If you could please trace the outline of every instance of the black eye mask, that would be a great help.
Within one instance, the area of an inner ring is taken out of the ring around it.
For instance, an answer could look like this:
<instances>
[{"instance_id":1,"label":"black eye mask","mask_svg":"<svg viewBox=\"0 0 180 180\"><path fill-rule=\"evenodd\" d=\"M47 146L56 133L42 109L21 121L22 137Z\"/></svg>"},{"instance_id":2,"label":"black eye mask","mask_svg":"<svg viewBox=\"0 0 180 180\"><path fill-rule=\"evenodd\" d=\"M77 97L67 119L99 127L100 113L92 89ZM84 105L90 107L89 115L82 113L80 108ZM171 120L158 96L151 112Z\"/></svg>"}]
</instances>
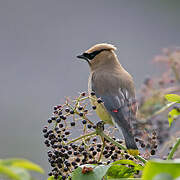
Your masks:
<instances>
[{"instance_id":1,"label":"black eye mask","mask_svg":"<svg viewBox=\"0 0 180 180\"><path fill-rule=\"evenodd\" d=\"M103 51L107 49L100 49L102 50L98 50L91 53L83 53L83 56L89 59L90 60L91 60L97 55Z\"/></svg>"}]
</instances>

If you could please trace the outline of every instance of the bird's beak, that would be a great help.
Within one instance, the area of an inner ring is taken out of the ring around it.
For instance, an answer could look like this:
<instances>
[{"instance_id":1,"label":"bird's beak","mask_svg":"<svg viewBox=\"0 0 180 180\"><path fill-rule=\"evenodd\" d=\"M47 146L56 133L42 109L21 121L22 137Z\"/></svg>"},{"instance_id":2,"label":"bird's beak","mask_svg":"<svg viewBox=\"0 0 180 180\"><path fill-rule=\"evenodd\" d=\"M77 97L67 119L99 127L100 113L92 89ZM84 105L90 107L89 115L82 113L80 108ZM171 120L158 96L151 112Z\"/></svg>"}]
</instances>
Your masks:
<instances>
[{"instance_id":1,"label":"bird's beak","mask_svg":"<svg viewBox=\"0 0 180 180\"><path fill-rule=\"evenodd\" d=\"M83 59L89 62L89 59L86 57L82 55L78 55L77 58Z\"/></svg>"}]
</instances>

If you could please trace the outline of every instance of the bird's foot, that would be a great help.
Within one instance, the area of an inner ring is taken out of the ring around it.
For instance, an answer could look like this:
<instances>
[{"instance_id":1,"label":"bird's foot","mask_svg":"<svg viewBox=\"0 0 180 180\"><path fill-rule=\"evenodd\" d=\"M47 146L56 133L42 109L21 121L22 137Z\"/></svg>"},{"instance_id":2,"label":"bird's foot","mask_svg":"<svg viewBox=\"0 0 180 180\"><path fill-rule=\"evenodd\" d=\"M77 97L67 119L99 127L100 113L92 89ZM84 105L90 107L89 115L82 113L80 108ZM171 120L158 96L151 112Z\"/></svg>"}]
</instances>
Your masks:
<instances>
[{"instance_id":1,"label":"bird's foot","mask_svg":"<svg viewBox=\"0 0 180 180\"><path fill-rule=\"evenodd\" d=\"M104 131L104 124L106 124L102 121L98 121L100 122L97 122L96 127L98 130L103 131Z\"/></svg>"}]
</instances>

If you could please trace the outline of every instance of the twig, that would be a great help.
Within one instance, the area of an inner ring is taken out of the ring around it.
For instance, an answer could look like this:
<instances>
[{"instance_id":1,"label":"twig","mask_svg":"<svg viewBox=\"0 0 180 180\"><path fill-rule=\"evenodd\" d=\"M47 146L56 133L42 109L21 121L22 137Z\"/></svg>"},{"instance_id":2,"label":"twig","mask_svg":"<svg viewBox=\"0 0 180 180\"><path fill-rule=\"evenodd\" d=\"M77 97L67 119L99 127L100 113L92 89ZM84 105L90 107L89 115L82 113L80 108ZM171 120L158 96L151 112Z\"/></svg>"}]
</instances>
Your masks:
<instances>
[{"instance_id":1,"label":"twig","mask_svg":"<svg viewBox=\"0 0 180 180\"><path fill-rule=\"evenodd\" d=\"M89 133L74 139L66 143L66 145L68 145L79 140L89 136L95 135L96 133L96 131Z\"/></svg>"},{"instance_id":2,"label":"twig","mask_svg":"<svg viewBox=\"0 0 180 180\"><path fill-rule=\"evenodd\" d=\"M159 110L155 112L155 113L148 117L147 118L145 121L147 121L153 118L154 118L165 111L170 107L174 105L175 103L176 105L176 102L173 102L169 103L163 107Z\"/></svg>"},{"instance_id":3,"label":"twig","mask_svg":"<svg viewBox=\"0 0 180 180\"><path fill-rule=\"evenodd\" d=\"M173 156L175 152L178 148L178 147L180 144L180 138L179 138L176 143L171 150L171 151L168 156L167 159L168 160L172 159Z\"/></svg>"}]
</instances>

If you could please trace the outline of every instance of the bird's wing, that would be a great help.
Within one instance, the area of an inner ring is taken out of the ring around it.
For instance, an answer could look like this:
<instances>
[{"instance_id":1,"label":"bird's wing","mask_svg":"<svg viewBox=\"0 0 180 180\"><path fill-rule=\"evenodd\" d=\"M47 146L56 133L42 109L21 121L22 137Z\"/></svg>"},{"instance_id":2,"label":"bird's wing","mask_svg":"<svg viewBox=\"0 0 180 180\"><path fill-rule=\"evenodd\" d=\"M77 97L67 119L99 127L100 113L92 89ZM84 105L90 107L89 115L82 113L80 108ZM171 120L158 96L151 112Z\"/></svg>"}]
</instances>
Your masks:
<instances>
[{"instance_id":1,"label":"bird's wing","mask_svg":"<svg viewBox=\"0 0 180 180\"><path fill-rule=\"evenodd\" d=\"M136 110L137 108L135 98L131 96L128 90L128 89L119 87L117 91L113 91L117 93L110 94L108 91L108 93L104 93L102 94L98 92L98 88L96 88L96 86L93 82L93 80L91 81L92 91L96 92L95 93L97 98L101 98L107 111L110 113L116 126L120 129L121 129L123 134L125 138L126 145L128 149L137 149L136 143L134 142L134 138L131 125L132 121L136 120L135 119Z\"/></svg>"}]
</instances>

